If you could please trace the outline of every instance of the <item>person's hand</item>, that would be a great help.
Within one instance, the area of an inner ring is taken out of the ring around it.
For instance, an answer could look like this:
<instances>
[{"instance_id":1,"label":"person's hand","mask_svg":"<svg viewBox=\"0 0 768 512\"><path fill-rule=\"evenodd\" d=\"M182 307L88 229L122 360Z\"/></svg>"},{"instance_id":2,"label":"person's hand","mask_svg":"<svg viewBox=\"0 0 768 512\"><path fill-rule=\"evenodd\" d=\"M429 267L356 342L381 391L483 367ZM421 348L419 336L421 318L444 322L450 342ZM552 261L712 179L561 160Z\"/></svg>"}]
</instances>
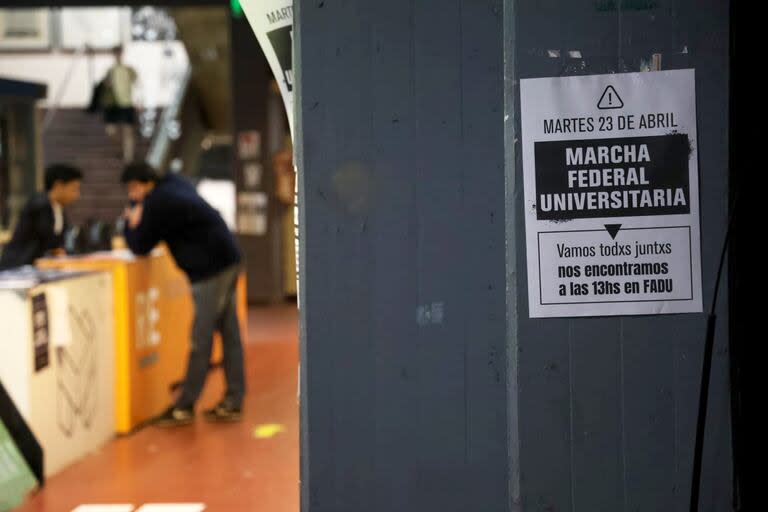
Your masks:
<instances>
[{"instance_id":1,"label":"person's hand","mask_svg":"<svg viewBox=\"0 0 768 512\"><path fill-rule=\"evenodd\" d=\"M131 208L126 208L124 215L130 229L135 229L141 222L143 211L143 204L138 204Z\"/></svg>"}]
</instances>

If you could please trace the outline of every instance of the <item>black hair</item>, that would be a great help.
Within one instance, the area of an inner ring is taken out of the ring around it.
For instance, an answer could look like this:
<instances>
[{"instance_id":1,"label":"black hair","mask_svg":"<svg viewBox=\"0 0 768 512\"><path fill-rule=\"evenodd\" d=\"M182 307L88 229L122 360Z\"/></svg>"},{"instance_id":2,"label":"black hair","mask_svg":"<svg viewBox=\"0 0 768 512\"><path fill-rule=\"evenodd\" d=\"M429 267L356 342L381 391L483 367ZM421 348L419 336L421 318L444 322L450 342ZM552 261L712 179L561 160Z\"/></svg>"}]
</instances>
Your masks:
<instances>
[{"instance_id":1,"label":"black hair","mask_svg":"<svg viewBox=\"0 0 768 512\"><path fill-rule=\"evenodd\" d=\"M159 181L159 177L157 171L147 163L140 162L127 165L123 170L121 177L121 183L125 184L131 181L137 181L143 183L155 182Z\"/></svg>"},{"instance_id":2,"label":"black hair","mask_svg":"<svg viewBox=\"0 0 768 512\"><path fill-rule=\"evenodd\" d=\"M50 191L57 181L66 184L73 181L82 181L83 177L82 171L78 168L74 166L66 164L52 164L46 168L45 175L45 185L46 191Z\"/></svg>"}]
</instances>

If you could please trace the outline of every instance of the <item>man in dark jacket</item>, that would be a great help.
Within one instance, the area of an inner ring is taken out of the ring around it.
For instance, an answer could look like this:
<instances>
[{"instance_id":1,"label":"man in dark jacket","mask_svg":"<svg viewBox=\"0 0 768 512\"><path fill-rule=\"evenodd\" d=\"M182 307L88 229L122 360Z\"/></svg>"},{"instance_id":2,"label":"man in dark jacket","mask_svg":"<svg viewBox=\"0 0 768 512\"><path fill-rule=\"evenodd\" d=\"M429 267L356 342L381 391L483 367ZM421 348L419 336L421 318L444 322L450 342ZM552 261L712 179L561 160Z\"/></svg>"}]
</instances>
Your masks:
<instances>
[{"instance_id":1,"label":"man in dark jacket","mask_svg":"<svg viewBox=\"0 0 768 512\"><path fill-rule=\"evenodd\" d=\"M47 168L45 174L45 184L46 192L35 195L30 199L21 213L11 240L6 246L0 259L0 269L6 269L33 264L35 260L47 255L64 253L64 234L68 226L64 212L64 208L77 201L80 196L80 188L83 175L78 168L64 164L54 164Z\"/></svg>"},{"instance_id":2,"label":"man in dark jacket","mask_svg":"<svg viewBox=\"0 0 768 512\"><path fill-rule=\"evenodd\" d=\"M191 282L195 313L187 371L181 394L174 405L168 408L155 422L161 426L174 426L192 423L194 419L194 407L204 385L211 355L214 330L219 331L222 337L223 362L227 384L226 396L218 405L204 413L205 418L212 421L232 421L240 419L245 386L243 353L236 309L235 288L240 269L240 253L234 238L219 213L200 197L191 183L171 173L161 178L147 163L131 164L124 169L121 180L126 185L129 197L134 205L125 212L126 224L125 239L132 252L139 255L148 254L161 240L166 243L179 267L186 273Z\"/></svg>"}]
</instances>

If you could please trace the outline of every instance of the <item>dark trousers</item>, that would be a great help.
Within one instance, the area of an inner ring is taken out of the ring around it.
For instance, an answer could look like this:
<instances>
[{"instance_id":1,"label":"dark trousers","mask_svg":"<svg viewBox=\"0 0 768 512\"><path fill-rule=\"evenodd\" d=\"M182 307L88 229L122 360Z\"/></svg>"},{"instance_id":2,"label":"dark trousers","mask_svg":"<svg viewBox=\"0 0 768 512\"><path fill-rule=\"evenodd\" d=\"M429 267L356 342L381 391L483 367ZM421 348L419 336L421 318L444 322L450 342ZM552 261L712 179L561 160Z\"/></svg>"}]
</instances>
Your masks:
<instances>
[{"instance_id":1,"label":"dark trousers","mask_svg":"<svg viewBox=\"0 0 768 512\"><path fill-rule=\"evenodd\" d=\"M192 293L195 306L195 313L187 371L181 394L176 404L177 407L190 408L194 406L202 390L208 372L212 349L214 331L219 331L222 339L223 363L227 387L225 398L234 406L241 407L245 389L243 352L236 306L236 284L240 269L239 265L233 265L213 277L192 284Z\"/></svg>"}]
</instances>

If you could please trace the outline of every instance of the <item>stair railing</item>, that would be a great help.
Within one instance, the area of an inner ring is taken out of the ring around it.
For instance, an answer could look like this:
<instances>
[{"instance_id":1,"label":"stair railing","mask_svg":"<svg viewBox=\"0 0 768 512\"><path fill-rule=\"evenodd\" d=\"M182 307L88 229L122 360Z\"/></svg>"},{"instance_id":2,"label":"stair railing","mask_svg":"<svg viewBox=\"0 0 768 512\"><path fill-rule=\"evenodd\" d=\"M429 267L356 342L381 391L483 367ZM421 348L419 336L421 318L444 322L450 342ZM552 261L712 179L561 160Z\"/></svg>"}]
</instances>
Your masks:
<instances>
[{"instance_id":1,"label":"stair railing","mask_svg":"<svg viewBox=\"0 0 768 512\"><path fill-rule=\"evenodd\" d=\"M181 130L180 115L185 97L188 91L191 78L192 70L191 66L187 65L177 87L172 100L168 106L163 111L145 159L147 163L160 171L164 169L164 164L169 154L172 142L180 138Z\"/></svg>"}]
</instances>

